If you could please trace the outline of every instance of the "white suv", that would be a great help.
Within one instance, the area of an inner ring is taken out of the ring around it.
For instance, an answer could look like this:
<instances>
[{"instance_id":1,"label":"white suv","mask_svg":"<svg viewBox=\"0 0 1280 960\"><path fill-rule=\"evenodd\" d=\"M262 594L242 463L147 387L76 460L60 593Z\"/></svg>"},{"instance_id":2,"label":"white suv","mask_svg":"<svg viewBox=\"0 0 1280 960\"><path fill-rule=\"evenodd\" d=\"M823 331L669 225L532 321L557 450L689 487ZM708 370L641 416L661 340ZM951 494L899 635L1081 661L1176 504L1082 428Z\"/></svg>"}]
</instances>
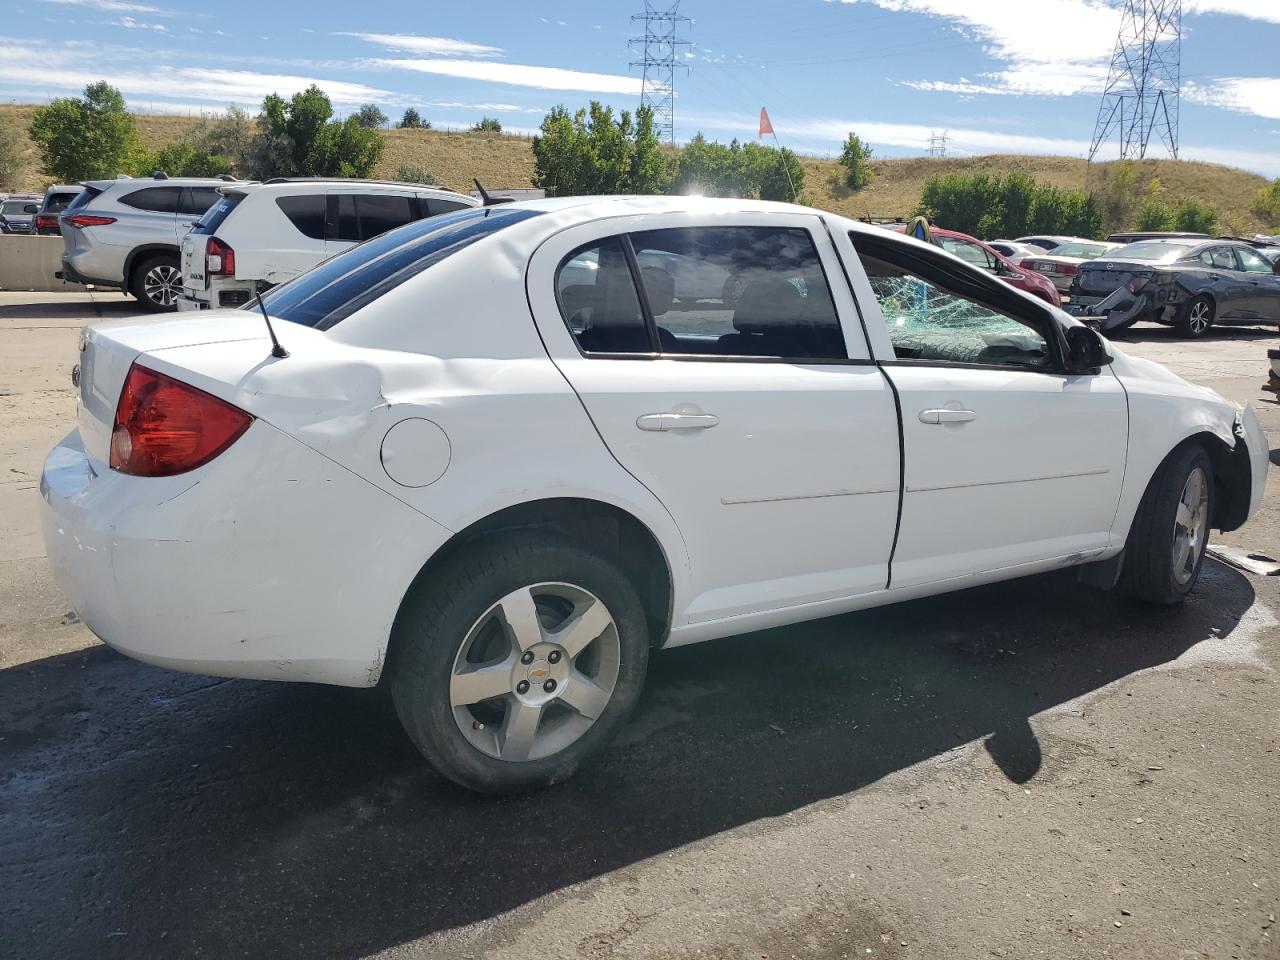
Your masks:
<instances>
[{"instance_id":1,"label":"white suv","mask_svg":"<svg viewBox=\"0 0 1280 960\"><path fill-rule=\"evenodd\" d=\"M284 178L222 190L222 198L192 229L182 242L182 295L177 302L179 311L242 306L252 300L255 290L264 290L300 275L330 257L362 241L417 220L478 205L480 201L451 191L405 183L359 180Z\"/></svg>"}]
</instances>

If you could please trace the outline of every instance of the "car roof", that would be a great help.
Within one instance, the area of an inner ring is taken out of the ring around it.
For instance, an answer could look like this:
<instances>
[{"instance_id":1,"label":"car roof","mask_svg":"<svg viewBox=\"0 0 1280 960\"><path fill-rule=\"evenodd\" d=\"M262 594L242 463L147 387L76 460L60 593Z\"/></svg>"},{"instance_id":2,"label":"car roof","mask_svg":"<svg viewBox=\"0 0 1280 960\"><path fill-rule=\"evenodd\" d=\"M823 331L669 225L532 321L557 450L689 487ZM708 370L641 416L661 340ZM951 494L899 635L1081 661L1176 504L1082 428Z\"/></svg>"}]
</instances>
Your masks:
<instances>
[{"instance_id":1,"label":"car roof","mask_svg":"<svg viewBox=\"0 0 1280 960\"><path fill-rule=\"evenodd\" d=\"M217 186L247 183L251 181L228 180L220 178L200 177L176 177L158 178L147 176L145 177L123 177L112 179L83 181L81 186L104 191L116 186L129 187L174 186Z\"/></svg>"}]
</instances>

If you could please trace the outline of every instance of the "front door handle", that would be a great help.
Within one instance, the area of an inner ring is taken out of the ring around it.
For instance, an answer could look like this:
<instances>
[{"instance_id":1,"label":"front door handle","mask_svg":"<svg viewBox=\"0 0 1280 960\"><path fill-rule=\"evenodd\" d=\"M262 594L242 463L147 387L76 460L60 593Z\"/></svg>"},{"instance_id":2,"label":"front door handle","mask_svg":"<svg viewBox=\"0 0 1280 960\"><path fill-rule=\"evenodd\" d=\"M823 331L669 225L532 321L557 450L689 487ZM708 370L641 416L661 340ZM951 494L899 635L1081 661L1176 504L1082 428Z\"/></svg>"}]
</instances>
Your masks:
<instances>
[{"instance_id":1,"label":"front door handle","mask_svg":"<svg viewBox=\"0 0 1280 960\"><path fill-rule=\"evenodd\" d=\"M977 416L975 412L967 409L935 408L923 410L918 414L920 422L927 424L964 423L973 421Z\"/></svg>"},{"instance_id":2,"label":"front door handle","mask_svg":"<svg viewBox=\"0 0 1280 960\"><path fill-rule=\"evenodd\" d=\"M711 414L655 413L638 417L636 423L638 428L647 431L667 431L691 429L707 429L718 425L719 418Z\"/></svg>"}]
</instances>

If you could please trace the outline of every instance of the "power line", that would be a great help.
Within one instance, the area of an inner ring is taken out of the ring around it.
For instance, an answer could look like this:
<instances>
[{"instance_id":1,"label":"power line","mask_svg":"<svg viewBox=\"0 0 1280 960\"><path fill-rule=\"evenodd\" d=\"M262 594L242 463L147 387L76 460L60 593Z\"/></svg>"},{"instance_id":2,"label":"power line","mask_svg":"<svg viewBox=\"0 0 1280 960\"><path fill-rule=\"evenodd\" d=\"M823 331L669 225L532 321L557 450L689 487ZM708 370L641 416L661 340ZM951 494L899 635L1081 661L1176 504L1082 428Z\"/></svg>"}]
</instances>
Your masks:
<instances>
[{"instance_id":1,"label":"power line","mask_svg":"<svg viewBox=\"0 0 1280 960\"><path fill-rule=\"evenodd\" d=\"M644 23L644 36L632 38L629 42L631 49L640 53L641 59L631 61L630 66L642 68L641 106L649 108L653 114L655 132L659 139L674 143L674 83L677 66L684 67L684 63L678 63L678 54L691 44L678 36L679 31L692 21L679 13L680 0L671 0L670 7L658 8L654 0L646 0L644 13L630 17L633 23Z\"/></svg>"},{"instance_id":2,"label":"power line","mask_svg":"<svg viewBox=\"0 0 1280 960\"><path fill-rule=\"evenodd\" d=\"M1181 74L1180 53L1182 29L1182 0L1125 0L1121 23L1089 153L1089 162L1093 161L1103 144L1118 132L1121 159L1145 157L1153 134L1157 134L1175 160L1179 151L1179 109Z\"/></svg>"}]
</instances>

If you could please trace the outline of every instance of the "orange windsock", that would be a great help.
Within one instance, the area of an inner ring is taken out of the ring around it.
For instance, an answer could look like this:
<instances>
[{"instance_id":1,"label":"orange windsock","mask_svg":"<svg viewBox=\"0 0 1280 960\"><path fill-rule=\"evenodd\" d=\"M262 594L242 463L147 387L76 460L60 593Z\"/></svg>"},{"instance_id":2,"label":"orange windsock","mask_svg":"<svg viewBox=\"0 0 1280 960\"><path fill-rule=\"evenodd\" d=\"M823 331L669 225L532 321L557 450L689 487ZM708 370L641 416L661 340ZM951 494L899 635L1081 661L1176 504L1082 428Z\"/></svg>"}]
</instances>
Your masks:
<instances>
[{"instance_id":1,"label":"orange windsock","mask_svg":"<svg viewBox=\"0 0 1280 960\"><path fill-rule=\"evenodd\" d=\"M774 129L772 125L766 109L763 106L760 111L759 130L759 138L763 139L766 134L774 134Z\"/></svg>"}]
</instances>

